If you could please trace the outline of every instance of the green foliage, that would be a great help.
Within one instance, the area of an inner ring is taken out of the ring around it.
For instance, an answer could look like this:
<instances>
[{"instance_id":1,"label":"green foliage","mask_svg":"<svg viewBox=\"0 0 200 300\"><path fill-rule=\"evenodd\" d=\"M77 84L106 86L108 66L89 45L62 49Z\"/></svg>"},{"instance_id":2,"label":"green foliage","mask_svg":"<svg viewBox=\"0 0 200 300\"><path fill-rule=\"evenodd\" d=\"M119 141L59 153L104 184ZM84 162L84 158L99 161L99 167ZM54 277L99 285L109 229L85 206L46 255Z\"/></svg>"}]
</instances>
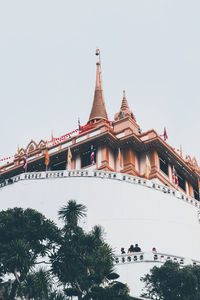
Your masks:
<instances>
[{"instance_id":1,"label":"green foliage","mask_svg":"<svg viewBox=\"0 0 200 300\"><path fill-rule=\"evenodd\" d=\"M107 277L108 280L115 280L119 278L119 275L118 274L113 272L113 273L108 274Z\"/></svg>"},{"instance_id":2,"label":"green foliage","mask_svg":"<svg viewBox=\"0 0 200 300\"><path fill-rule=\"evenodd\" d=\"M40 300L46 300L48 299L52 289L53 282L49 271L43 270L45 269L40 268L39 270L31 273L27 275L25 280L24 281L20 286L18 293L18 296L25 296L31 300L31 299Z\"/></svg>"},{"instance_id":3,"label":"green foliage","mask_svg":"<svg viewBox=\"0 0 200 300\"><path fill-rule=\"evenodd\" d=\"M17 292L19 285L25 280L28 273L35 265L38 258L44 256L50 249L53 243L58 240L59 235L59 231L54 223L46 218L40 213L32 209L15 208L0 212L0 274L2 278L5 275L13 274L15 278L11 283L11 287L7 289L8 299L13 300Z\"/></svg>"},{"instance_id":4,"label":"green foliage","mask_svg":"<svg viewBox=\"0 0 200 300\"><path fill-rule=\"evenodd\" d=\"M105 299L130 299L128 295L125 291L127 287L124 285L119 287L120 283L112 282L112 285L108 284L113 280L119 277L116 273L113 273L113 252L110 246L103 240L103 229L99 226L95 226L91 232L85 233L82 228L78 226L78 220L85 215L86 208L82 205L78 204L74 200L70 200L66 206L62 208L59 212L60 217L64 220L65 224L63 229L61 242L57 248L57 251L52 255L50 259L52 266L52 271L58 278L60 282L62 282L65 287L65 294L68 296L76 296L80 299L98 299L96 300Z\"/></svg>"},{"instance_id":5,"label":"green foliage","mask_svg":"<svg viewBox=\"0 0 200 300\"><path fill-rule=\"evenodd\" d=\"M93 284L100 284L106 280L106 276L112 272L113 268L113 256L111 248L102 240L95 236L93 232L86 234L83 232L81 228L76 228L74 234L72 235L65 232L62 242L59 248L56 253L51 256L52 270L53 272L59 279L64 285L69 284L73 287L80 289L83 293L87 291Z\"/></svg>"},{"instance_id":6,"label":"green foliage","mask_svg":"<svg viewBox=\"0 0 200 300\"><path fill-rule=\"evenodd\" d=\"M17 240L17 239L12 241L7 245L6 246L6 251L0 251L2 253L1 260L4 261L4 269L3 267L4 273L14 273L15 269L22 274L26 274L29 270L36 262L36 258L37 256L32 250L29 243L21 239Z\"/></svg>"},{"instance_id":7,"label":"green foliage","mask_svg":"<svg viewBox=\"0 0 200 300\"><path fill-rule=\"evenodd\" d=\"M98 300L132 300L135 298L130 297L128 287L124 284L120 282L114 281L105 287L97 286L92 288L90 292L85 295L82 299L85 300L91 300L89 299Z\"/></svg>"},{"instance_id":8,"label":"green foliage","mask_svg":"<svg viewBox=\"0 0 200 300\"><path fill-rule=\"evenodd\" d=\"M64 226L59 230L53 222L47 219L40 213L32 209L15 208L0 212L0 299L7 300L25 299L28 300L66 300L71 299L75 296L79 299L92 300L127 300L131 299L127 286L117 281L119 275L114 273L113 254L112 248L104 241L102 228L96 225L91 232L87 233L78 225L80 219L86 215L86 206L78 204L74 200L70 200L67 205L62 207L58 212L59 216L64 222ZM51 268L47 271L43 269L36 270L36 267L41 259ZM9 278L10 274L12 279L5 281L4 278ZM56 280L52 280L52 274ZM58 291L56 283L59 285Z\"/></svg>"},{"instance_id":9,"label":"green foliage","mask_svg":"<svg viewBox=\"0 0 200 300\"><path fill-rule=\"evenodd\" d=\"M63 206L58 212L59 218L62 219L65 223L65 225L72 229L76 227L78 223L78 222L82 217L86 216L86 206L81 204L77 204L75 200L69 200L67 205Z\"/></svg>"},{"instance_id":10,"label":"green foliage","mask_svg":"<svg viewBox=\"0 0 200 300\"><path fill-rule=\"evenodd\" d=\"M53 291L49 296L47 300L65 300L70 299L66 297L63 293L64 292L58 291Z\"/></svg>"},{"instance_id":11,"label":"green foliage","mask_svg":"<svg viewBox=\"0 0 200 300\"><path fill-rule=\"evenodd\" d=\"M156 266L151 269L150 274L145 275L141 280L145 283L145 287L146 291L143 295L152 299L175 300L200 300L200 266L192 266L180 267L179 264L168 261L164 265L160 267L156 267Z\"/></svg>"},{"instance_id":12,"label":"green foliage","mask_svg":"<svg viewBox=\"0 0 200 300\"><path fill-rule=\"evenodd\" d=\"M48 247L52 244L52 240L54 240L58 231L56 225L51 221L47 219L40 213L33 209L28 208L24 210L21 208L15 208L13 209L9 209L5 211L0 211L0 235L1 237L0 242L1 248L3 251L11 241L16 240L23 240L29 243L30 247L35 253L36 255L39 254L44 256Z\"/></svg>"},{"instance_id":13,"label":"green foliage","mask_svg":"<svg viewBox=\"0 0 200 300\"><path fill-rule=\"evenodd\" d=\"M64 291L66 295L71 297L74 296L81 296L81 292L76 288L66 288Z\"/></svg>"}]
</instances>

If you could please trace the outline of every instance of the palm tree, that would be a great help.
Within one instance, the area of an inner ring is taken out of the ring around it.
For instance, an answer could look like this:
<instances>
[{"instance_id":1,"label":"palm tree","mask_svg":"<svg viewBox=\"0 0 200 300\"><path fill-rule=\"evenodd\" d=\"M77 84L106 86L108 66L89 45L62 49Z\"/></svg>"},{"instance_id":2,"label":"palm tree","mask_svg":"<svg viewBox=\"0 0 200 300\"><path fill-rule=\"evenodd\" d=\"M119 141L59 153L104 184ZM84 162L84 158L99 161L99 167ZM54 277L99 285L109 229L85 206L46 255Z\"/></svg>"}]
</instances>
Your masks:
<instances>
[{"instance_id":1,"label":"palm tree","mask_svg":"<svg viewBox=\"0 0 200 300\"><path fill-rule=\"evenodd\" d=\"M59 292L55 291L51 293L48 299L49 300L66 300L70 298L66 298L66 297L60 290Z\"/></svg>"},{"instance_id":2,"label":"palm tree","mask_svg":"<svg viewBox=\"0 0 200 300\"><path fill-rule=\"evenodd\" d=\"M11 273L15 276L15 280L13 281L12 286L10 290L9 300L13 300L15 297L17 290L19 286L26 276L30 268L33 267L36 262L36 257L37 257L31 249L29 244L23 240L19 239L16 240L12 241L11 241L9 245L7 245L6 250L6 252L3 252L1 258L4 262L5 260L4 266L6 273Z\"/></svg>"},{"instance_id":3,"label":"palm tree","mask_svg":"<svg viewBox=\"0 0 200 300\"><path fill-rule=\"evenodd\" d=\"M18 294L21 296L26 297L26 300L37 299L42 300L46 300L48 299L52 289L53 281L50 275L50 272L42 268L39 269L39 270L32 273L29 273L26 278L22 285Z\"/></svg>"},{"instance_id":4,"label":"palm tree","mask_svg":"<svg viewBox=\"0 0 200 300\"><path fill-rule=\"evenodd\" d=\"M73 200L69 200L67 205L64 205L58 212L59 218L63 220L64 220L65 224L66 225L72 228L77 226L78 222L81 218L86 216L86 206L82 204L77 204L75 200L71 199Z\"/></svg>"},{"instance_id":5,"label":"palm tree","mask_svg":"<svg viewBox=\"0 0 200 300\"><path fill-rule=\"evenodd\" d=\"M110 281L109 276L112 276L113 272L113 252L110 246L105 243L103 236L103 229L99 226L95 226L90 233L85 233L82 228L78 226L78 221L86 215L86 207L81 204L77 204L75 200L70 200L67 205L61 208L58 213L60 218L64 220L65 224L63 231L63 238L59 248L57 249L56 253L51 256L52 271L67 288L65 288L65 294L68 296L76 296L80 299L88 293L89 293L93 287L99 287L105 285L103 284Z\"/></svg>"},{"instance_id":6,"label":"palm tree","mask_svg":"<svg viewBox=\"0 0 200 300\"><path fill-rule=\"evenodd\" d=\"M8 290L9 294L7 297L8 300L14 300L16 297L17 291L22 284L30 270L35 266L38 257L44 257L48 250L49 252L58 235L59 235L59 231L56 225L52 221L45 218L42 214L35 210L31 209L15 208L4 211L0 211L0 262L0 275L2 276L13 274L16 280L12 280L10 289Z\"/></svg>"}]
</instances>

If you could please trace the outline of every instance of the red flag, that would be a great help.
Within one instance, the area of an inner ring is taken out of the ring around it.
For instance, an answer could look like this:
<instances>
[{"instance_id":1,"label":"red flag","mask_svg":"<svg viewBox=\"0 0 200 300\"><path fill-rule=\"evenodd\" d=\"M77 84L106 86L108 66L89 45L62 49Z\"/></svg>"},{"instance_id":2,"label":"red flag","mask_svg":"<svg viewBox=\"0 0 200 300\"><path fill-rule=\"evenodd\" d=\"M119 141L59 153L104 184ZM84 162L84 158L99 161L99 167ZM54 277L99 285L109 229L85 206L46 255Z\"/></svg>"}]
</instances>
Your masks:
<instances>
[{"instance_id":1,"label":"red flag","mask_svg":"<svg viewBox=\"0 0 200 300\"><path fill-rule=\"evenodd\" d=\"M166 127L164 127L164 132L163 136L165 141L169 138L168 137L166 130Z\"/></svg>"},{"instance_id":2,"label":"red flag","mask_svg":"<svg viewBox=\"0 0 200 300\"><path fill-rule=\"evenodd\" d=\"M173 165L172 176L172 178L174 182L174 184L178 187L179 186L179 182L177 173Z\"/></svg>"},{"instance_id":3,"label":"red flag","mask_svg":"<svg viewBox=\"0 0 200 300\"><path fill-rule=\"evenodd\" d=\"M28 160L27 162L28 157L26 153L24 156L24 163L23 167L25 171L26 172L28 164Z\"/></svg>"},{"instance_id":4,"label":"red flag","mask_svg":"<svg viewBox=\"0 0 200 300\"><path fill-rule=\"evenodd\" d=\"M93 144L91 147L90 153L91 157L91 161L92 165L95 165L95 153L93 148Z\"/></svg>"}]
</instances>

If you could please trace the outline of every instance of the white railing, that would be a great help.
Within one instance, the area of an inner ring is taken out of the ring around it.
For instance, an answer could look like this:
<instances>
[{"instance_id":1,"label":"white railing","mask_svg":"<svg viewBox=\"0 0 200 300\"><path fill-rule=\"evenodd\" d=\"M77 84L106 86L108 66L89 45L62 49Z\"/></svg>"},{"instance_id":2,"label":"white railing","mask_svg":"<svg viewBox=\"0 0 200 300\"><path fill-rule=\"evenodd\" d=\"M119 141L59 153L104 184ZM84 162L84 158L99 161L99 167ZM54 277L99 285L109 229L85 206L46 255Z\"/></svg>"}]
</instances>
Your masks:
<instances>
[{"instance_id":1,"label":"white railing","mask_svg":"<svg viewBox=\"0 0 200 300\"><path fill-rule=\"evenodd\" d=\"M195 260L178 256L161 253L153 252L136 252L134 253L130 253L118 255L115 255L114 261L116 265L121 265L126 264L146 262L156 263L160 263L164 264L167 261L171 261L179 263L181 265L187 265L189 264L194 266L195 265L199 265L200 267L200 261Z\"/></svg>"},{"instance_id":2,"label":"white railing","mask_svg":"<svg viewBox=\"0 0 200 300\"><path fill-rule=\"evenodd\" d=\"M35 172L23 173L14 177L7 179L0 183L0 188L2 188L13 183L17 182L21 180L33 180L50 179L57 178L80 177L92 177L106 179L110 179L122 181L143 186L165 193L169 194L190 204L194 206L200 210L200 201L197 200L175 189L169 187L162 184L156 183L153 181L138 177L127 174L114 172L93 170L95 171L83 170L74 170L70 171L63 170L59 171Z\"/></svg>"}]
</instances>

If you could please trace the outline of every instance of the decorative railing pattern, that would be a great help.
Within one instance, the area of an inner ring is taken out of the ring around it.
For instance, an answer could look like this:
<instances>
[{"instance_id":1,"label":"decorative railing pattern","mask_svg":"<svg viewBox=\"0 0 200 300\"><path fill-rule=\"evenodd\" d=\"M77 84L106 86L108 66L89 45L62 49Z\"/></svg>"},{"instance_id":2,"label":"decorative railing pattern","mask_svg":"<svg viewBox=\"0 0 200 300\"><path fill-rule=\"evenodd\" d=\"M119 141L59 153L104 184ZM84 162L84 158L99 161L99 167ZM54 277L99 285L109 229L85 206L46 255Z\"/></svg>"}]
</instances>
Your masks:
<instances>
[{"instance_id":1,"label":"decorative railing pattern","mask_svg":"<svg viewBox=\"0 0 200 300\"><path fill-rule=\"evenodd\" d=\"M189 204L194 206L200 210L200 201L197 200L175 189L166 186L162 184L156 183L153 181L138 177L127 174L114 172L93 170L95 171L83 170L74 170L70 171L62 170L60 171L34 172L28 173L23 173L14 177L7 179L0 183L0 189L8 185L12 184L21 180L33 180L48 179L57 178L80 177L92 177L106 179L110 179L128 182L128 183L140 185L149 188L165 193L169 194L188 203Z\"/></svg>"},{"instance_id":2,"label":"decorative railing pattern","mask_svg":"<svg viewBox=\"0 0 200 300\"><path fill-rule=\"evenodd\" d=\"M148 262L155 263L160 263L164 264L167 261L171 261L179 263L181 265L196 265L200 266L200 261L195 260L178 256L161 253L153 252L137 252L133 253L130 253L118 255L115 255L114 263L117 265L129 264L134 263Z\"/></svg>"}]
</instances>

